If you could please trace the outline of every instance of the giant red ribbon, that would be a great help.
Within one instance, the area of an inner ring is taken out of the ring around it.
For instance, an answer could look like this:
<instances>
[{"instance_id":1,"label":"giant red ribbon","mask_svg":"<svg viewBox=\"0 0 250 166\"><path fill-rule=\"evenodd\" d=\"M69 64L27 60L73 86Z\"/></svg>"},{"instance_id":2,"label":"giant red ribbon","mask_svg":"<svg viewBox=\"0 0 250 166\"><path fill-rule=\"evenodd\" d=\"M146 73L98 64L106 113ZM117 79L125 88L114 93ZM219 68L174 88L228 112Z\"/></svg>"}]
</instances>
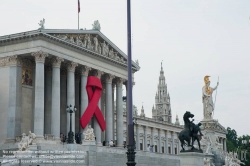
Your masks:
<instances>
[{"instance_id":1,"label":"giant red ribbon","mask_svg":"<svg viewBox=\"0 0 250 166\"><path fill-rule=\"evenodd\" d=\"M98 106L98 102L101 96L102 88L101 82L99 78L93 76L89 76L87 82L86 88L88 96L89 102L89 104L85 111L80 120L81 127L84 128L87 126L93 115L94 115L97 120L102 131L104 131L106 128L106 123L104 119L103 115L99 107ZM95 87L94 91L93 88L93 87Z\"/></svg>"}]
</instances>

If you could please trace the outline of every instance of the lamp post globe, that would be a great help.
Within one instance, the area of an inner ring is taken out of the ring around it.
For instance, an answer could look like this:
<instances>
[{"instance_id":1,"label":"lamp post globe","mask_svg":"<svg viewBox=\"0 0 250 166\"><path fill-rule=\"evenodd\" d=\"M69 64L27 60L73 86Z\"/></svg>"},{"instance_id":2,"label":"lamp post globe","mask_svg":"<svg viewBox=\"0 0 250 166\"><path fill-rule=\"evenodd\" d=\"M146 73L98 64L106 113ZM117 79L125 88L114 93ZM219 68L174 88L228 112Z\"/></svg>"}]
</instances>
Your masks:
<instances>
[{"instance_id":1,"label":"lamp post globe","mask_svg":"<svg viewBox=\"0 0 250 166\"><path fill-rule=\"evenodd\" d=\"M70 130L68 134L68 138L67 143L70 144L74 144L74 132L72 130L72 113L75 113L77 110L75 106L74 105L74 109L70 103L70 106L67 106L66 111L66 112L70 113Z\"/></svg>"}]
</instances>

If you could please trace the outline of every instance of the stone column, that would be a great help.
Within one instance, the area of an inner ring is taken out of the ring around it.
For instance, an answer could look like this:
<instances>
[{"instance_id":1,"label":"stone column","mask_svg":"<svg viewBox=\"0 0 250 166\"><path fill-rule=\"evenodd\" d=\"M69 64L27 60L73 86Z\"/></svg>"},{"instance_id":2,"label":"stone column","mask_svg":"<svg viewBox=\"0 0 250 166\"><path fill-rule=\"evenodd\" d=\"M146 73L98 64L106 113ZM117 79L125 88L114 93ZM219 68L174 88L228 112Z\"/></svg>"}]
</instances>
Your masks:
<instances>
[{"instance_id":1,"label":"stone column","mask_svg":"<svg viewBox=\"0 0 250 166\"><path fill-rule=\"evenodd\" d=\"M45 53L41 51L37 51L39 52L33 52L31 55L35 57L36 65L36 71L35 86L35 90L34 117L34 133L36 134L36 138L38 142L40 137L40 139L44 139L44 68L45 58L48 57L48 53Z\"/></svg>"},{"instance_id":2,"label":"stone column","mask_svg":"<svg viewBox=\"0 0 250 166\"><path fill-rule=\"evenodd\" d=\"M94 133L96 138L96 142L97 146L102 146L101 139L101 129L97 120L95 117L95 115L93 119L94 125ZM99 78L100 80L103 73L102 71L97 70L95 76ZM98 105L101 110L101 99L100 97L98 104ZM107 125L106 127L107 130ZM107 122L105 123L107 124Z\"/></svg>"},{"instance_id":3,"label":"stone column","mask_svg":"<svg viewBox=\"0 0 250 166\"><path fill-rule=\"evenodd\" d=\"M226 138L224 138L223 141L224 151L227 151L226 140Z\"/></svg>"},{"instance_id":4,"label":"stone column","mask_svg":"<svg viewBox=\"0 0 250 166\"><path fill-rule=\"evenodd\" d=\"M20 136L21 134L21 121L22 101L22 61L20 57L16 55L8 58L8 63L10 67L9 72L9 96L8 115L8 120L7 135L7 139L15 139L15 136Z\"/></svg>"},{"instance_id":5,"label":"stone column","mask_svg":"<svg viewBox=\"0 0 250 166\"><path fill-rule=\"evenodd\" d=\"M151 143L152 141L151 145L155 145L154 144L154 128L152 126L151 131ZM153 146L153 153L155 151L155 147Z\"/></svg>"},{"instance_id":6,"label":"stone column","mask_svg":"<svg viewBox=\"0 0 250 166\"><path fill-rule=\"evenodd\" d=\"M161 130L159 128L158 131L159 142L158 143L159 147L159 151L157 152L162 153L161 140Z\"/></svg>"},{"instance_id":7,"label":"stone column","mask_svg":"<svg viewBox=\"0 0 250 166\"><path fill-rule=\"evenodd\" d=\"M122 88L123 82L124 80L120 78L116 79L116 134L117 146L122 147L123 145L123 114L122 97Z\"/></svg>"},{"instance_id":8,"label":"stone column","mask_svg":"<svg viewBox=\"0 0 250 166\"><path fill-rule=\"evenodd\" d=\"M144 151L147 151L147 126L144 126Z\"/></svg>"},{"instance_id":9,"label":"stone column","mask_svg":"<svg viewBox=\"0 0 250 166\"><path fill-rule=\"evenodd\" d=\"M107 145L110 140L113 140L112 135L113 137L112 126L112 122L113 124L112 117L112 79L115 77L109 74L107 74L105 75L106 91L106 106L105 113L106 129L106 135L105 133L106 141Z\"/></svg>"},{"instance_id":10,"label":"stone column","mask_svg":"<svg viewBox=\"0 0 250 166\"><path fill-rule=\"evenodd\" d=\"M135 124L136 128L136 150L140 150L140 139L139 126L138 124Z\"/></svg>"},{"instance_id":11,"label":"stone column","mask_svg":"<svg viewBox=\"0 0 250 166\"><path fill-rule=\"evenodd\" d=\"M60 114L60 132L62 132L66 137L67 135L67 114L66 110L67 104L67 70L65 69L61 69L60 86L60 111L61 109Z\"/></svg>"},{"instance_id":12,"label":"stone column","mask_svg":"<svg viewBox=\"0 0 250 166\"><path fill-rule=\"evenodd\" d=\"M73 108L75 105L75 72L74 74L75 70L75 67L79 65L78 64L74 62L69 62L67 65L67 106L72 105ZM67 134L70 130L70 115L71 114L67 113ZM72 117L72 130L74 133L75 135L75 115L73 112ZM78 109L77 111L79 111Z\"/></svg>"},{"instance_id":13,"label":"stone column","mask_svg":"<svg viewBox=\"0 0 250 166\"><path fill-rule=\"evenodd\" d=\"M165 150L166 148L165 153L169 154L168 149L168 131L165 131L165 140L166 138L165 146Z\"/></svg>"},{"instance_id":14,"label":"stone column","mask_svg":"<svg viewBox=\"0 0 250 166\"><path fill-rule=\"evenodd\" d=\"M60 70L61 62L64 61L62 58L57 57L52 59L52 68L53 66L52 75L52 96L51 113L51 134L55 136L55 139L59 139L57 140L60 141Z\"/></svg>"},{"instance_id":15,"label":"stone column","mask_svg":"<svg viewBox=\"0 0 250 166\"><path fill-rule=\"evenodd\" d=\"M80 132L80 111L81 111L79 106L80 100L80 80L81 76L80 73L76 72L78 73L75 73L75 106L77 109L77 111L75 113L75 129L76 133Z\"/></svg>"},{"instance_id":16,"label":"stone column","mask_svg":"<svg viewBox=\"0 0 250 166\"><path fill-rule=\"evenodd\" d=\"M84 66L80 69L81 73L81 101L80 103L81 107L79 111L80 111L80 118L81 118L85 111L88 105L88 98L86 88L88 76L89 72L91 68L86 66ZM87 129L87 127L84 129L81 128L81 133L82 133ZM82 134L82 141L84 139L84 135Z\"/></svg>"},{"instance_id":17,"label":"stone column","mask_svg":"<svg viewBox=\"0 0 250 166\"><path fill-rule=\"evenodd\" d=\"M116 83L112 83L112 137L114 141L115 139L115 119L114 121L115 117L114 114L114 110L115 106L114 105L115 103L114 98L115 84Z\"/></svg>"},{"instance_id":18,"label":"stone column","mask_svg":"<svg viewBox=\"0 0 250 166\"><path fill-rule=\"evenodd\" d=\"M174 140L174 132L171 133L172 145L172 150L171 148L172 153L170 154L175 154Z\"/></svg>"},{"instance_id":19,"label":"stone column","mask_svg":"<svg viewBox=\"0 0 250 166\"><path fill-rule=\"evenodd\" d=\"M44 134L51 134L51 111L52 95L52 70L51 63L49 66L45 66L45 96L44 100L45 102L44 119Z\"/></svg>"}]
</instances>

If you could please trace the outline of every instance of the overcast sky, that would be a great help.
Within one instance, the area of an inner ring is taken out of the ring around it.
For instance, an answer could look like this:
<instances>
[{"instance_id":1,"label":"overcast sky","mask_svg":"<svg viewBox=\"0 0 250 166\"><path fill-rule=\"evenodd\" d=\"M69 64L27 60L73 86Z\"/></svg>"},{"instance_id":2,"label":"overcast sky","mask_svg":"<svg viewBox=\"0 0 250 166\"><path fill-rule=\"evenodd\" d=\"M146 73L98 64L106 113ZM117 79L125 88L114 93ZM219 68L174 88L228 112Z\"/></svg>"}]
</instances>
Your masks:
<instances>
[{"instance_id":1,"label":"overcast sky","mask_svg":"<svg viewBox=\"0 0 250 166\"><path fill-rule=\"evenodd\" d=\"M135 75L135 81L133 101L140 111L143 101L146 116L151 117L158 80L160 73L160 66L162 59L168 89L171 99L173 122L177 113L182 121L183 113L188 110L195 114L195 120L202 120L203 116L202 105L202 87L204 83L203 79L205 75L210 75L211 85L215 86L219 75L220 83L217 93L214 118L218 120L225 127L230 127L236 130L239 135L250 134L249 120L250 116L250 109L248 105L250 101L250 65L250 22L249 18L250 14L250 0L244 0L237 1L233 0L191 0L187 1L179 0L157 0L153 1L145 0L132 0L132 24L133 42L132 59L138 59L141 69ZM0 32L0 36L32 30L38 29L38 24L41 19L45 17L45 29L77 29L77 0L0 0L0 15L1 19ZM99 20L101 27L101 32L126 53L127 49L126 0L81 0L80 24L80 28L84 28L91 29L94 20Z\"/></svg>"}]
</instances>

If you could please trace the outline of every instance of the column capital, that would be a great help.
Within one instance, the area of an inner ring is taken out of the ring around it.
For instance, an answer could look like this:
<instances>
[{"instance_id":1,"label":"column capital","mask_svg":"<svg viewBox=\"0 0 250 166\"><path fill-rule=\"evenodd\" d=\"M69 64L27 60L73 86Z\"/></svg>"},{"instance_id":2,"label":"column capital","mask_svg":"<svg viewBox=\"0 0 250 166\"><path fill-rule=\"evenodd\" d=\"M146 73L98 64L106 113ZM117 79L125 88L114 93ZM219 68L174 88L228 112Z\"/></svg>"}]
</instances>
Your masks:
<instances>
[{"instance_id":1,"label":"column capital","mask_svg":"<svg viewBox=\"0 0 250 166\"><path fill-rule=\"evenodd\" d=\"M11 66L22 66L23 63L21 57L17 56L19 55L16 55L12 56L6 57L6 65Z\"/></svg>"},{"instance_id":2,"label":"column capital","mask_svg":"<svg viewBox=\"0 0 250 166\"><path fill-rule=\"evenodd\" d=\"M100 80L101 78L101 77L104 73L104 72L99 70L95 70L96 72L95 71L95 76L99 78Z\"/></svg>"},{"instance_id":3,"label":"column capital","mask_svg":"<svg viewBox=\"0 0 250 166\"><path fill-rule=\"evenodd\" d=\"M56 67L60 68L61 64L62 61L63 63L64 59L59 57L54 57L53 59L52 57L51 64L52 62L52 67Z\"/></svg>"},{"instance_id":4,"label":"column capital","mask_svg":"<svg viewBox=\"0 0 250 166\"><path fill-rule=\"evenodd\" d=\"M89 72L91 69L91 67L86 66L82 66L80 69L81 75L88 76Z\"/></svg>"},{"instance_id":5,"label":"column capital","mask_svg":"<svg viewBox=\"0 0 250 166\"><path fill-rule=\"evenodd\" d=\"M125 81L125 79L121 78L116 78L115 81L116 86L121 87Z\"/></svg>"},{"instance_id":6,"label":"column capital","mask_svg":"<svg viewBox=\"0 0 250 166\"><path fill-rule=\"evenodd\" d=\"M112 81L114 77L113 75L109 74L105 74L105 82L108 83L112 83Z\"/></svg>"},{"instance_id":7,"label":"column capital","mask_svg":"<svg viewBox=\"0 0 250 166\"><path fill-rule=\"evenodd\" d=\"M36 64L38 62L40 62L44 63L45 62L45 58L48 57L48 53L46 53L41 50L40 51L34 52L31 53L31 55L35 57Z\"/></svg>"},{"instance_id":8,"label":"column capital","mask_svg":"<svg viewBox=\"0 0 250 166\"><path fill-rule=\"evenodd\" d=\"M68 62L67 65L67 71L74 72L75 72L75 69L78 65L78 63L72 62Z\"/></svg>"}]
</instances>

